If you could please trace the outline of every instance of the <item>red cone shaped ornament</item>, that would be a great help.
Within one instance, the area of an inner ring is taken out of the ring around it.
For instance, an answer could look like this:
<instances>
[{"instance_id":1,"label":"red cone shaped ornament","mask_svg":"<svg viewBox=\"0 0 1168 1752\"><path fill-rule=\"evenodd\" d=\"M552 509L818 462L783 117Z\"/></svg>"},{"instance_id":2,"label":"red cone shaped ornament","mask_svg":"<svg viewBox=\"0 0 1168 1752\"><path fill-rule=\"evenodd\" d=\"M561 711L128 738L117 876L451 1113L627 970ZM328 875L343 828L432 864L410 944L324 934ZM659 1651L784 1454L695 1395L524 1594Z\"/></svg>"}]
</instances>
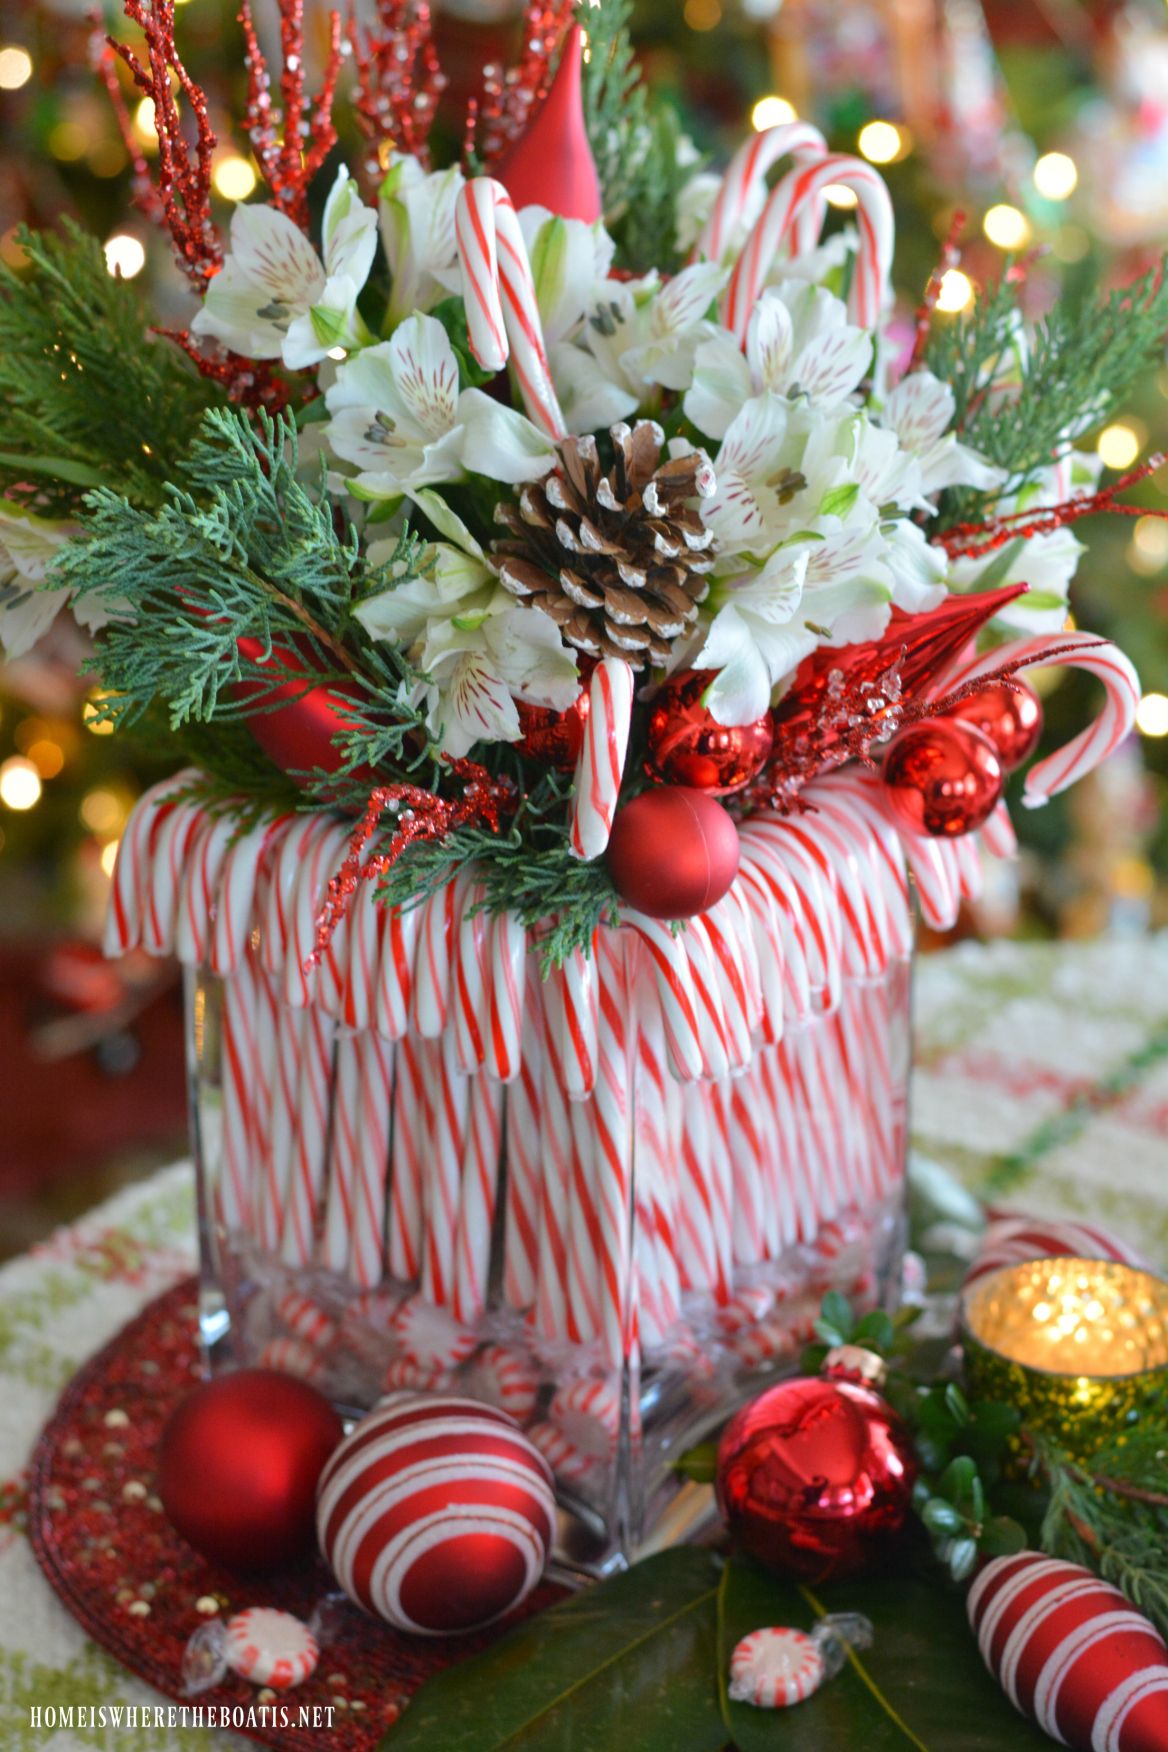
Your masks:
<instances>
[{"instance_id":1,"label":"red cone shaped ornament","mask_svg":"<svg viewBox=\"0 0 1168 1752\"><path fill-rule=\"evenodd\" d=\"M842 647L821 647L802 663L790 690L774 710L774 748L766 773L779 776L787 769L809 778L818 767L831 764L862 692L874 719L881 678L894 667L901 704L913 701L935 684L967 643L1008 603L1026 591L1027 585L1013 585L971 596L952 597L933 610L910 615L894 608L886 632L875 640ZM843 710L834 706L841 680L851 697Z\"/></svg>"},{"instance_id":2,"label":"red cone shaped ornament","mask_svg":"<svg viewBox=\"0 0 1168 1752\"><path fill-rule=\"evenodd\" d=\"M546 98L521 136L491 171L507 189L516 208L537 204L561 217L593 223L602 217L602 203L598 176L587 135L582 98L581 75L584 40L580 26L573 26L565 38L556 74Z\"/></svg>"}]
</instances>

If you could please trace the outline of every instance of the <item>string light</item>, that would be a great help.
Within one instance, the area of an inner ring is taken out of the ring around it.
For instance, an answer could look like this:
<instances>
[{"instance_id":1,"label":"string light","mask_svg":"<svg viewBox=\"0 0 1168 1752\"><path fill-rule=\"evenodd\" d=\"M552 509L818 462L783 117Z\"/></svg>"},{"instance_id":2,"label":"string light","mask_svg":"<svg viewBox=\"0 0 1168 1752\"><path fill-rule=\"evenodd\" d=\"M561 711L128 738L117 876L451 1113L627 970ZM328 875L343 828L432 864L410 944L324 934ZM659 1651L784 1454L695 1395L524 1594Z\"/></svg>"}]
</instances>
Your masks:
<instances>
[{"instance_id":1,"label":"string light","mask_svg":"<svg viewBox=\"0 0 1168 1752\"><path fill-rule=\"evenodd\" d=\"M825 199L831 206L839 210L850 210L858 207L858 196L855 190L843 184L830 184L824 190Z\"/></svg>"},{"instance_id":2,"label":"string light","mask_svg":"<svg viewBox=\"0 0 1168 1752\"><path fill-rule=\"evenodd\" d=\"M33 741L26 751L28 759L33 763L42 779L52 779L59 775L65 765L65 753L59 743L50 738L43 737Z\"/></svg>"},{"instance_id":3,"label":"string light","mask_svg":"<svg viewBox=\"0 0 1168 1752\"><path fill-rule=\"evenodd\" d=\"M1078 185L1078 170L1074 160L1067 153L1052 151L1041 156L1034 165L1033 180L1038 193L1048 200L1059 202L1067 200Z\"/></svg>"},{"instance_id":4,"label":"string light","mask_svg":"<svg viewBox=\"0 0 1168 1752\"><path fill-rule=\"evenodd\" d=\"M1155 691L1144 694L1140 700L1136 715L1136 726L1145 737L1156 739L1168 736L1168 695Z\"/></svg>"},{"instance_id":5,"label":"string light","mask_svg":"<svg viewBox=\"0 0 1168 1752\"><path fill-rule=\"evenodd\" d=\"M212 177L214 188L225 199L235 202L246 200L253 192L257 183L257 174L248 160L236 154L230 154L220 159L215 166Z\"/></svg>"},{"instance_id":6,"label":"string light","mask_svg":"<svg viewBox=\"0 0 1168 1752\"><path fill-rule=\"evenodd\" d=\"M120 841L116 839L107 842L102 848L99 857L100 866L106 877L112 879L118 855Z\"/></svg>"},{"instance_id":7,"label":"string light","mask_svg":"<svg viewBox=\"0 0 1168 1752\"><path fill-rule=\"evenodd\" d=\"M967 309L974 299L974 290L972 282L962 270L952 267L942 275L936 307L939 311L950 314L955 314Z\"/></svg>"},{"instance_id":8,"label":"string light","mask_svg":"<svg viewBox=\"0 0 1168 1752\"><path fill-rule=\"evenodd\" d=\"M983 219L983 231L991 243L1004 250L1016 250L1025 246L1031 238L1031 227L1025 215L1017 208L1007 203L999 203L989 208Z\"/></svg>"},{"instance_id":9,"label":"string light","mask_svg":"<svg viewBox=\"0 0 1168 1752\"><path fill-rule=\"evenodd\" d=\"M96 787L84 795L79 808L81 823L93 833L103 838L118 835L124 825L127 813L125 800L114 791L106 787Z\"/></svg>"},{"instance_id":10,"label":"string light","mask_svg":"<svg viewBox=\"0 0 1168 1752\"><path fill-rule=\"evenodd\" d=\"M906 142L901 130L894 124L885 120L873 120L862 128L858 136L858 146L861 153L867 160L875 164L891 164L904 155Z\"/></svg>"},{"instance_id":11,"label":"string light","mask_svg":"<svg viewBox=\"0 0 1168 1752\"><path fill-rule=\"evenodd\" d=\"M109 718L98 717L102 702L107 696L100 692L95 692L83 707L83 722L87 730L96 735L108 735L114 733L115 725Z\"/></svg>"},{"instance_id":12,"label":"string light","mask_svg":"<svg viewBox=\"0 0 1168 1752\"><path fill-rule=\"evenodd\" d=\"M1055 233L1052 244L1053 253L1062 262L1072 264L1082 260L1089 254L1091 247L1091 236L1084 227L1073 224L1060 225Z\"/></svg>"},{"instance_id":13,"label":"string light","mask_svg":"<svg viewBox=\"0 0 1168 1752\"><path fill-rule=\"evenodd\" d=\"M0 49L0 90L13 91L20 89L30 79L33 69L33 64L30 54L23 48L16 45L7 45Z\"/></svg>"},{"instance_id":14,"label":"string light","mask_svg":"<svg viewBox=\"0 0 1168 1752\"><path fill-rule=\"evenodd\" d=\"M89 145L87 130L78 122L66 119L59 122L50 130L47 141L50 154L60 162L75 162L84 157Z\"/></svg>"},{"instance_id":15,"label":"string light","mask_svg":"<svg viewBox=\"0 0 1168 1752\"><path fill-rule=\"evenodd\" d=\"M1097 442L1097 453L1107 468L1121 471L1131 467L1139 455L1143 441L1141 434L1132 423L1124 422L1111 423L1101 432Z\"/></svg>"},{"instance_id":16,"label":"string light","mask_svg":"<svg viewBox=\"0 0 1168 1752\"><path fill-rule=\"evenodd\" d=\"M683 15L685 24L696 32L706 32L714 29L721 22L722 8L719 0L686 0Z\"/></svg>"},{"instance_id":17,"label":"string light","mask_svg":"<svg viewBox=\"0 0 1168 1752\"><path fill-rule=\"evenodd\" d=\"M31 810L40 800L42 793L42 781L35 765L30 759L17 755L6 760L0 768L0 800L8 809L19 812Z\"/></svg>"},{"instance_id":18,"label":"string light","mask_svg":"<svg viewBox=\"0 0 1168 1752\"><path fill-rule=\"evenodd\" d=\"M130 233L118 233L110 237L103 246L103 251L107 270L111 276L127 279L134 278L145 266L146 254L142 242Z\"/></svg>"},{"instance_id":19,"label":"string light","mask_svg":"<svg viewBox=\"0 0 1168 1752\"><path fill-rule=\"evenodd\" d=\"M1128 563L1134 571L1146 576L1153 575L1168 565L1168 524L1163 519L1148 516L1137 519L1127 553Z\"/></svg>"},{"instance_id":20,"label":"string light","mask_svg":"<svg viewBox=\"0 0 1168 1752\"><path fill-rule=\"evenodd\" d=\"M144 96L135 109L132 126L135 137L146 151L157 151L158 135L155 117L155 104L153 98Z\"/></svg>"},{"instance_id":21,"label":"string light","mask_svg":"<svg viewBox=\"0 0 1168 1752\"><path fill-rule=\"evenodd\" d=\"M756 131L763 131L772 127L790 124L797 119L796 108L785 98L776 94L770 94L760 99L755 103L751 112L751 124Z\"/></svg>"}]
</instances>

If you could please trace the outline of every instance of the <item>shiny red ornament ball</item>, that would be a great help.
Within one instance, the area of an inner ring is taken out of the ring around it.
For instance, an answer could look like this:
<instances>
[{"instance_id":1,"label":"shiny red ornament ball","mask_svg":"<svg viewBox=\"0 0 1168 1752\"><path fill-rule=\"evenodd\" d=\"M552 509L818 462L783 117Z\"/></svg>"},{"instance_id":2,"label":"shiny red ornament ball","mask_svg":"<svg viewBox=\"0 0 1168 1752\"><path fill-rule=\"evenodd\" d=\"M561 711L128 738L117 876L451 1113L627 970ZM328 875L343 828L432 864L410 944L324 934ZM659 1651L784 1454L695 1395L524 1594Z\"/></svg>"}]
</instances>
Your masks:
<instances>
[{"instance_id":1,"label":"shiny red ornament ball","mask_svg":"<svg viewBox=\"0 0 1168 1752\"><path fill-rule=\"evenodd\" d=\"M1025 683L1019 681L1009 684L1000 681L977 692L951 709L945 716L970 724L989 738L1005 771L1010 773L1026 762L1035 751L1043 729L1043 710L1037 694Z\"/></svg>"},{"instance_id":2,"label":"shiny red ornament ball","mask_svg":"<svg viewBox=\"0 0 1168 1752\"><path fill-rule=\"evenodd\" d=\"M323 1466L343 1436L341 1421L327 1400L308 1383L273 1370L256 1368L223 1375L195 1389L176 1408L163 1430L158 1453L157 1489L172 1525L200 1554L227 1569L245 1573L268 1573L296 1560L312 1547L315 1493Z\"/></svg>"},{"instance_id":3,"label":"shiny red ornament ball","mask_svg":"<svg viewBox=\"0 0 1168 1752\"><path fill-rule=\"evenodd\" d=\"M618 811L605 857L616 891L629 905L650 916L667 920L687 918L710 908L727 892L737 873L740 849L736 825L724 808L703 791L677 786L661 786L640 794Z\"/></svg>"},{"instance_id":4,"label":"shiny red ornament ball","mask_svg":"<svg viewBox=\"0 0 1168 1752\"><path fill-rule=\"evenodd\" d=\"M972 1583L966 1607L983 1659L1013 1704L1053 1739L1082 1752L1164 1752L1168 1745L1168 1647L1150 1622L1120 1592L1083 1567L1028 1551L989 1562Z\"/></svg>"},{"instance_id":5,"label":"shiny red ornament ball","mask_svg":"<svg viewBox=\"0 0 1168 1752\"><path fill-rule=\"evenodd\" d=\"M856 1574L890 1554L909 1516L916 1467L910 1434L888 1404L873 1390L851 1381L796 1377L774 1386L737 1414L724 1431L719 1448L716 1481L718 1501L732 1538L741 1548L780 1574L814 1583Z\"/></svg>"},{"instance_id":6,"label":"shiny red ornament ball","mask_svg":"<svg viewBox=\"0 0 1168 1752\"><path fill-rule=\"evenodd\" d=\"M522 734L515 746L522 755L561 770L569 771L574 768L582 748L590 704L589 692L585 687L573 704L563 713L550 708L534 706L518 699L516 703Z\"/></svg>"},{"instance_id":7,"label":"shiny red ornament ball","mask_svg":"<svg viewBox=\"0 0 1168 1752\"><path fill-rule=\"evenodd\" d=\"M702 701L712 679L710 673L698 671L680 675L661 689L654 704L647 727L647 772L664 782L693 787L711 795L728 794L744 787L764 767L773 747L774 730L770 712L752 723L735 727L720 724Z\"/></svg>"},{"instance_id":8,"label":"shiny red ornament ball","mask_svg":"<svg viewBox=\"0 0 1168 1752\"><path fill-rule=\"evenodd\" d=\"M390 1396L353 1429L324 1469L318 1495L317 1530L320 1549L341 1587L354 1602L401 1630L424 1635L458 1634L492 1622L520 1603L541 1578L554 1537L555 1507L551 1469L510 1416L469 1398L403 1395Z\"/></svg>"},{"instance_id":9,"label":"shiny red ornament ball","mask_svg":"<svg viewBox=\"0 0 1168 1752\"><path fill-rule=\"evenodd\" d=\"M900 828L912 834L952 839L981 827L1001 799L1004 779L1001 763L989 738L968 724L954 719L927 719L904 728L890 741L881 769L885 798Z\"/></svg>"}]
</instances>

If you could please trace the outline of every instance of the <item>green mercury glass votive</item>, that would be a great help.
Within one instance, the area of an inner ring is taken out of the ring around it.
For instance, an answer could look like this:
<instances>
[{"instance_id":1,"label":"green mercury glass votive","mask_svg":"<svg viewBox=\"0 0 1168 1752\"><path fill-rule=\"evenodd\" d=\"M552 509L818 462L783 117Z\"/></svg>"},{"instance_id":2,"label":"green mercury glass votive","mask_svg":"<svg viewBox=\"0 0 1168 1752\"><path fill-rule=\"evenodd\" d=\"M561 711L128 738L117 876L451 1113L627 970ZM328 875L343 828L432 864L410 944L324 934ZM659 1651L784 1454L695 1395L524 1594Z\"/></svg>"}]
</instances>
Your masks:
<instances>
[{"instance_id":1,"label":"green mercury glass votive","mask_svg":"<svg viewBox=\"0 0 1168 1752\"><path fill-rule=\"evenodd\" d=\"M1163 1414L1168 1390L1168 1280L1117 1262L1061 1255L1006 1266L974 1280L961 1295L960 1320L966 1379L972 1397L1008 1403L1019 1412L1024 1426L1055 1439L1074 1459L1084 1461L1129 1423L1154 1406Z\"/></svg>"}]
</instances>

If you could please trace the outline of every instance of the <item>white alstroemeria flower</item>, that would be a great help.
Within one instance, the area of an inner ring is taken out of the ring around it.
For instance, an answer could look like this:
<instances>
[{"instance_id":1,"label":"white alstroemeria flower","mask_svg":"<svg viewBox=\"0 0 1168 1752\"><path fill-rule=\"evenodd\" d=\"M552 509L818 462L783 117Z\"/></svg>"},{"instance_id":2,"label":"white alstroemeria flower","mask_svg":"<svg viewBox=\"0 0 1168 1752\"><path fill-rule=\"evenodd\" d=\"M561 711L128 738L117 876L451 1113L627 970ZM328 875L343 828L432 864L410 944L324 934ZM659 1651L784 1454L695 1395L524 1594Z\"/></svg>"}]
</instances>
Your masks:
<instances>
[{"instance_id":1,"label":"white alstroemeria flower","mask_svg":"<svg viewBox=\"0 0 1168 1752\"><path fill-rule=\"evenodd\" d=\"M616 247L599 220L592 224L556 216L543 206L529 205L520 211L519 220L528 252L545 341L550 348L567 339L580 327L589 311L594 308L600 287L607 281Z\"/></svg>"},{"instance_id":2,"label":"white alstroemeria flower","mask_svg":"<svg viewBox=\"0 0 1168 1752\"><path fill-rule=\"evenodd\" d=\"M764 293L751 313L745 356L728 330L719 328L696 346L693 379L684 401L686 415L704 432L716 438L724 435L745 400L765 392L786 396L805 395L818 411L828 412L843 405L853 396L872 361L872 337L849 323L843 303L821 287L787 282Z\"/></svg>"},{"instance_id":3,"label":"white alstroemeria flower","mask_svg":"<svg viewBox=\"0 0 1168 1752\"><path fill-rule=\"evenodd\" d=\"M540 477L556 459L551 442L524 416L475 390L459 391L458 361L447 334L438 319L419 313L401 323L389 341L365 349L341 365L325 399L331 417L325 437L333 453L359 470L354 485L360 497L392 498L425 486L460 479L465 469L511 483Z\"/></svg>"},{"instance_id":4,"label":"white alstroemeria flower","mask_svg":"<svg viewBox=\"0 0 1168 1752\"><path fill-rule=\"evenodd\" d=\"M921 528L908 518L902 517L881 527L886 538L885 563L893 582L892 604L906 612L913 613L928 611L940 605L947 594L946 582L950 563L944 550L930 543Z\"/></svg>"},{"instance_id":5,"label":"white alstroemeria flower","mask_svg":"<svg viewBox=\"0 0 1168 1752\"><path fill-rule=\"evenodd\" d=\"M1017 583L1027 583L1029 592L1006 606L995 618L993 624L1017 633L1048 634L1061 631L1066 623L1069 588L1085 548L1066 527L1047 534L1020 538L990 554L976 558L960 557L950 560L949 575L952 588L958 592L1002 587Z\"/></svg>"},{"instance_id":6,"label":"white alstroemeria flower","mask_svg":"<svg viewBox=\"0 0 1168 1752\"><path fill-rule=\"evenodd\" d=\"M465 756L477 741L515 741L522 734L515 699L563 711L577 698L580 684L574 654L566 648L551 617L521 605L501 586L479 551L441 541L429 545L421 554L418 573L360 603L354 612L372 638L388 640L403 650L421 677L410 691L410 704L425 707L428 728L443 752L454 757ZM381 544L374 544L368 557L376 565Z\"/></svg>"},{"instance_id":7,"label":"white alstroemeria flower","mask_svg":"<svg viewBox=\"0 0 1168 1752\"><path fill-rule=\"evenodd\" d=\"M299 227L285 214L266 204L237 205L232 219L229 256L208 288L204 304L191 323L191 333L213 337L235 352L254 359L280 358L290 370L318 364L334 347L357 347L371 338L357 310L357 298L368 276L376 249L377 215L360 201L356 184L342 165L326 204L323 222L323 262Z\"/></svg>"},{"instance_id":8,"label":"white alstroemeria flower","mask_svg":"<svg viewBox=\"0 0 1168 1752\"><path fill-rule=\"evenodd\" d=\"M730 275L717 264L698 262L682 270L653 293L644 308L644 339L623 352L620 362L623 375L635 383L659 384L674 391L687 389L692 379L695 353L710 306L723 289Z\"/></svg>"},{"instance_id":9,"label":"white alstroemeria flower","mask_svg":"<svg viewBox=\"0 0 1168 1752\"><path fill-rule=\"evenodd\" d=\"M59 612L69 604L72 593L68 587L44 588L45 581L63 543L78 533L76 526L68 522L41 518L7 501L0 501L0 650L9 661L25 655L46 635ZM94 631L107 623L116 606L94 593L73 597L73 616L80 625Z\"/></svg>"},{"instance_id":10,"label":"white alstroemeria flower","mask_svg":"<svg viewBox=\"0 0 1168 1752\"><path fill-rule=\"evenodd\" d=\"M794 617L802 599L808 559L807 549L791 550L777 549L762 566L713 583L706 609L714 615L703 645L692 661L695 667L717 671L705 696L705 703L718 721L729 726L753 722L768 709L775 686L816 646L818 637Z\"/></svg>"},{"instance_id":11,"label":"white alstroemeria flower","mask_svg":"<svg viewBox=\"0 0 1168 1752\"><path fill-rule=\"evenodd\" d=\"M395 324L415 312L425 312L444 299L454 287L460 287L454 213L464 179L457 167L428 174L414 157L395 154L378 194L381 236L392 277L388 317Z\"/></svg>"},{"instance_id":12,"label":"white alstroemeria flower","mask_svg":"<svg viewBox=\"0 0 1168 1752\"><path fill-rule=\"evenodd\" d=\"M773 532L782 497L775 483L789 466L792 453L797 461L801 444L790 450L789 404L769 392L746 401L728 429L715 459L716 491L701 504L701 515L724 554L762 554L775 544L776 536Z\"/></svg>"},{"instance_id":13,"label":"white alstroemeria flower","mask_svg":"<svg viewBox=\"0 0 1168 1752\"><path fill-rule=\"evenodd\" d=\"M699 171L688 179L679 192L676 208L676 242L679 253L687 256L696 244L709 218L723 181L721 175L708 171ZM725 253L725 259L732 263L744 240L746 231L759 215L766 194L762 186L752 189L752 199L746 225L742 226Z\"/></svg>"},{"instance_id":14,"label":"white alstroemeria flower","mask_svg":"<svg viewBox=\"0 0 1168 1752\"><path fill-rule=\"evenodd\" d=\"M957 407L953 389L927 371L916 371L904 377L888 397L880 414L881 424L895 432L903 448L915 455L920 465L924 491L932 496L948 486L964 485L986 490L1002 486L1008 477L958 440L957 434L949 430Z\"/></svg>"}]
</instances>

